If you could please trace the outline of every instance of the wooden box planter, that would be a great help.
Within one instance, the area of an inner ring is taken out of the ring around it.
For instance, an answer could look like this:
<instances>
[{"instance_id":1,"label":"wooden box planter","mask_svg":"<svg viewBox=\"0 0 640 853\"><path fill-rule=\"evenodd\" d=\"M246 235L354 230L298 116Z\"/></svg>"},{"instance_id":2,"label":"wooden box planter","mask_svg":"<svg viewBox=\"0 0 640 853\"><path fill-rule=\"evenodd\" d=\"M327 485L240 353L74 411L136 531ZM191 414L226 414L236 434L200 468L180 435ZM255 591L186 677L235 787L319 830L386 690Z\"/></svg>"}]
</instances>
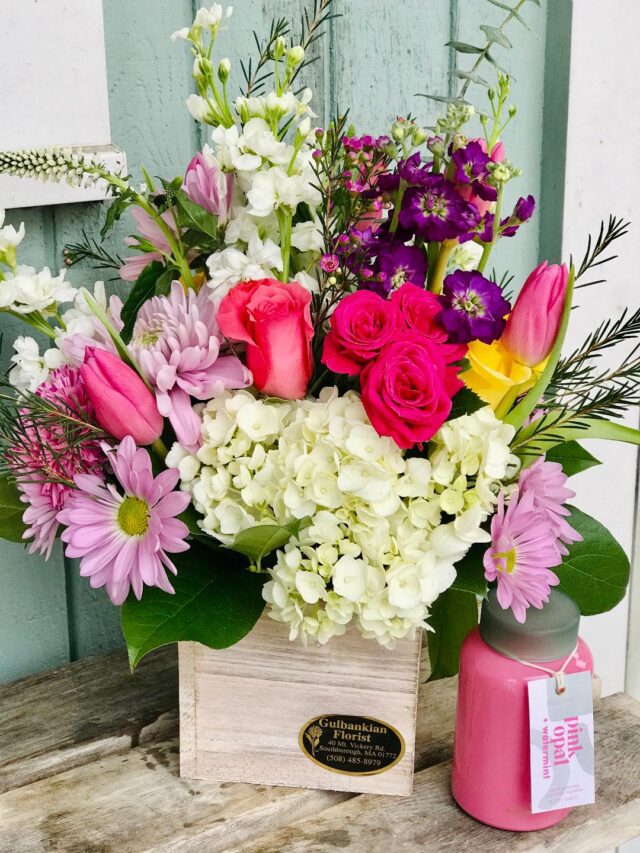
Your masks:
<instances>
[{"instance_id":1,"label":"wooden box planter","mask_svg":"<svg viewBox=\"0 0 640 853\"><path fill-rule=\"evenodd\" d=\"M421 632L413 639L399 642L392 652L352 631L321 646L302 647L298 642L289 642L287 626L263 616L250 634L230 649L214 650L195 643L179 643L180 701L180 755L181 775L188 778L385 794L406 795L412 792Z\"/></svg>"}]
</instances>

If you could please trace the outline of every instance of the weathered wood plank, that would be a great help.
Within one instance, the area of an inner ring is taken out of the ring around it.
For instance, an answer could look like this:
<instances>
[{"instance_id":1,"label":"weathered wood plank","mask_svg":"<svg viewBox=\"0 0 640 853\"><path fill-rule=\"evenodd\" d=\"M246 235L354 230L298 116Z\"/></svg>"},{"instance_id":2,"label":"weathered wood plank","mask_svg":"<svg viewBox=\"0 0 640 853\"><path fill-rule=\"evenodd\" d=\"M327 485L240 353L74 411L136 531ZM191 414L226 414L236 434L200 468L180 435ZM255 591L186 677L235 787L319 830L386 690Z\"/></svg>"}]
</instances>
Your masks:
<instances>
[{"instance_id":1,"label":"weathered wood plank","mask_svg":"<svg viewBox=\"0 0 640 853\"><path fill-rule=\"evenodd\" d=\"M69 768L87 763L101 756L127 751L140 740L174 735L177 728L177 664L175 647L169 647L147 658L133 676L129 672L124 651L93 658L0 687L0 792L26 784Z\"/></svg>"},{"instance_id":2,"label":"weathered wood plank","mask_svg":"<svg viewBox=\"0 0 640 853\"><path fill-rule=\"evenodd\" d=\"M241 784L193 782L179 778L177 739L167 740L176 730L175 694L153 704L153 715L166 703L168 709L140 731L138 748L128 749L133 739L126 729L120 743L113 742L119 730L115 718L111 738L107 744L105 720L98 725L99 738L85 742L85 754L79 748L71 752L78 766L71 770L59 759L58 744L53 740L47 755L55 755L50 767L45 768L42 754L36 759L41 781L32 781L22 775L17 784L23 786L0 795L0 853L63 850L72 853L97 850L124 853L140 851L225 851L301 818L308 819L352 795L342 793L303 789L255 787ZM451 755L456 680L452 679L429 685L421 684L415 766L422 768ZM62 693L61 681L69 678L68 670L75 670L77 680L93 698L87 701L79 716L91 717L91 705L98 709L108 698L101 692L112 693L112 704L124 703L127 673L123 659L116 654L99 659L119 670L119 676L106 674L100 686L90 686L101 669L90 670L93 660L67 667L54 675L52 692ZM170 669L163 674L158 658L169 650L148 660L159 668L153 678L169 692L168 682L176 677ZM154 686L148 682L138 685L136 702L146 701ZM19 758L12 764L13 777L21 766ZM39 704L48 704L40 685ZM0 754L4 754L5 743L0 740ZM129 718L136 703L130 700ZM46 723L43 709L39 725ZM0 692L0 708L6 708ZM32 730L22 737L34 737ZM53 708L54 718L61 714ZM16 703L25 702L24 694ZM26 769L34 770L33 761ZM4 721L0 715L0 732Z\"/></svg>"},{"instance_id":3,"label":"weathered wood plank","mask_svg":"<svg viewBox=\"0 0 640 853\"><path fill-rule=\"evenodd\" d=\"M621 694L604 699L596 711L596 740L597 791L595 805L576 809L564 822L547 830L534 833L510 833L489 828L471 819L455 805L450 793L450 762L443 762L421 772L415 778L414 796L401 800L390 800L377 796L363 796L328 809L314 819L290 825L274 834L235 849L261 853L323 853L337 848L374 853L394 849L409 853L426 849L437 851L490 851L494 853L516 853L522 851L570 850L574 853L600 853L605 847L621 843L640 834L640 704Z\"/></svg>"}]
</instances>

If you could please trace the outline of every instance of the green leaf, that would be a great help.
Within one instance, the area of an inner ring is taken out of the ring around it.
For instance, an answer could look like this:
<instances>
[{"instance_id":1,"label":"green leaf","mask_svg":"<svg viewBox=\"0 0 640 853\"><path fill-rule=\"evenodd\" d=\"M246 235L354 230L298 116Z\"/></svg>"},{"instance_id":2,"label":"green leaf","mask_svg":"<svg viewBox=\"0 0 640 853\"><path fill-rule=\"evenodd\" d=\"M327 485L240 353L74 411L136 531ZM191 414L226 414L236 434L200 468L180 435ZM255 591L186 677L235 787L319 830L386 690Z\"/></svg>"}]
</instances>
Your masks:
<instances>
[{"instance_id":1,"label":"green leaf","mask_svg":"<svg viewBox=\"0 0 640 853\"><path fill-rule=\"evenodd\" d=\"M467 80L471 82L488 88L490 84L483 78L479 75L457 69L452 73L460 79Z\"/></svg>"},{"instance_id":2,"label":"green leaf","mask_svg":"<svg viewBox=\"0 0 640 853\"><path fill-rule=\"evenodd\" d=\"M428 646L431 669L430 681L453 676L458 672L461 646L469 631L478 624L478 607L476 595L450 588L440 595L431 607L428 622L435 631L427 631Z\"/></svg>"},{"instance_id":3,"label":"green leaf","mask_svg":"<svg viewBox=\"0 0 640 853\"><path fill-rule=\"evenodd\" d=\"M488 0L491 4L506 11L513 12L513 8L500 0Z\"/></svg>"},{"instance_id":4,"label":"green leaf","mask_svg":"<svg viewBox=\"0 0 640 853\"><path fill-rule=\"evenodd\" d=\"M138 312L144 303L155 294L157 280L164 270L164 266L159 261L152 261L145 267L132 288L122 308L121 317L124 324L120 334L124 342L128 344L130 342L135 322Z\"/></svg>"},{"instance_id":5,"label":"green leaf","mask_svg":"<svg viewBox=\"0 0 640 853\"><path fill-rule=\"evenodd\" d=\"M264 607L262 595L264 575L249 572L239 566L238 558L226 551L218 562L210 551L193 542L190 551L172 557L179 574L170 578L176 594L171 595L155 587L146 587L140 602L131 594L122 607L122 628L127 644L130 664L132 671L150 651L173 642L186 641L198 642L213 648L225 648L239 641L253 628Z\"/></svg>"},{"instance_id":6,"label":"green leaf","mask_svg":"<svg viewBox=\"0 0 640 853\"><path fill-rule=\"evenodd\" d=\"M178 279L179 275L174 269L169 268L160 274L155 283L155 295L162 296L167 296L170 291L172 282Z\"/></svg>"},{"instance_id":7,"label":"green leaf","mask_svg":"<svg viewBox=\"0 0 640 853\"><path fill-rule=\"evenodd\" d=\"M548 451L546 455L547 461L558 462L562 465L564 472L567 476L571 476L580 473L602 463L576 441L569 441L558 445Z\"/></svg>"},{"instance_id":8,"label":"green leaf","mask_svg":"<svg viewBox=\"0 0 640 853\"><path fill-rule=\"evenodd\" d=\"M463 592L471 593L481 597L485 597L487 590L487 583L484 576L483 555L488 545L476 543L469 550L463 559L457 562L455 566L457 577L450 588Z\"/></svg>"},{"instance_id":9,"label":"green leaf","mask_svg":"<svg viewBox=\"0 0 640 853\"><path fill-rule=\"evenodd\" d=\"M467 388L463 388L456 393L452 399L452 408L448 419L450 420L467 414L471 414L487 405L480 397L471 390Z\"/></svg>"},{"instance_id":10,"label":"green leaf","mask_svg":"<svg viewBox=\"0 0 640 853\"><path fill-rule=\"evenodd\" d=\"M571 514L568 522L583 536L583 541L572 544L568 549L570 552L556 572L560 580L560 588L574 599L583 615L593 615L605 612L611 609L623 599L629 581L630 567L629 559L620 545L607 529L595 519L574 507L569 507Z\"/></svg>"},{"instance_id":11,"label":"green leaf","mask_svg":"<svg viewBox=\"0 0 640 853\"><path fill-rule=\"evenodd\" d=\"M489 25L483 24L479 27L485 34L489 42L497 44L507 49L512 48L512 44L506 36L499 29Z\"/></svg>"},{"instance_id":12,"label":"green leaf","mask_svg":"<svg viewBox=\"0 0 640 853\"><path fill-rule=\"evenodd\" d=\"M451 47L458 52L468 54L482 54L485 49L468 43L453 40L446 43L446 46Z\"/></svg>"},{"instance_id":13,"label":"green leaf","mask_svg":"<svg viewBox=\"0 0 640 853\"><path fill-rule=\"evenodd\" d=\"M20 493L14 480L5 475L0 478L0 538L14 542L23 542L23 537L26 527L22 520L22 516L26 508L24 503L20 499Z\"/></svg>"},{"instance_id":14,"label":"green leaf","mask_svg":"<svg viewBox=\"0 0 640 853\"><path fill-rule=\"evenodd\" d=\"M504 67L500 65L490 52L487 48L485 55L485 59L491 63L495 68L503 73L508 75L512 80L516 80L515 79L514 75L510 74Z\"/></svg>"},{"instance_id":15,"label":"green leaf","mask_svg":"<svg viewBox=\"0 0 640 853\"><path fill-rule=\"evenodd\" d=\"M173 196L179 212L179 224L184 227L193 228L211 237L216 238L218 234L218 218L190 200L186 194L181 188L173 191Z\"/></svg>"},{"instance_id":16,"label":"green leaf","mask_svg":"<svg viewBox=\"0 0 640 853\"><path fill-rule=\"evenodd\" d=\"M309 522L310 518L302 518L281 526L275 524L257 525L240 532L236 537L234 541L228 548L247 556L253 564L260 565L261 560L269 553L282 547L287 544L292 536L297 536L301 527Z\"/></svg>"},{"instance_id":17,"label":"green leaf","mask_svg":"<svg viewBox=\"0 0 640 853\"><path fill-rule=\"evenodd\" d=\"M443 96L433 94L425 93L418 93L417 96L425 98L438 103L457 103L458 99L453 97Z\"/></svg>"},{"instance_id":18,"label":"green leaf","mask_svg":"<svg viewBox=\"0 0 640 853\"><path fill-rule=\"evenodd\" d=\"M121 217L128 207L135 203L135 197L131 190L124 191L113 200L107 209L104 223L101 229L100 235L103 241L113 228L115 224Z\"/></svg>"}]
</instances>

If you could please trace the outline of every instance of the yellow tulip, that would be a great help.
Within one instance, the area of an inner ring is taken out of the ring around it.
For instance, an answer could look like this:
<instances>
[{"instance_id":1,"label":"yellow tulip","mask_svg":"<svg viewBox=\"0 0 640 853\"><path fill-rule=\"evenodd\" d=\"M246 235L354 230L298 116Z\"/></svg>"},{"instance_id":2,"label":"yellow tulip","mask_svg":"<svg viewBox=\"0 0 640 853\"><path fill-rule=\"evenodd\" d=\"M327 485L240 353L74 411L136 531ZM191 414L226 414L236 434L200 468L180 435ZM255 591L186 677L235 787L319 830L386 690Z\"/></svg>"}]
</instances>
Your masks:
<instances>
[{"instance_id":1,"label":"yellow tulip","mask_svg":"<svg viewBox=\"0 0 640 853\"><path fill-rule=\"evenodd\" d=\"M476 340L469 344L467 358L470 363L470 368L459 375L465 384L495 410L506 397L515 400L516 396L526 392L534 385L545 366L546 359L534 367L530 367L517 361L511 352L499 340L488 344Z\"/></svg>"}]
</instances>

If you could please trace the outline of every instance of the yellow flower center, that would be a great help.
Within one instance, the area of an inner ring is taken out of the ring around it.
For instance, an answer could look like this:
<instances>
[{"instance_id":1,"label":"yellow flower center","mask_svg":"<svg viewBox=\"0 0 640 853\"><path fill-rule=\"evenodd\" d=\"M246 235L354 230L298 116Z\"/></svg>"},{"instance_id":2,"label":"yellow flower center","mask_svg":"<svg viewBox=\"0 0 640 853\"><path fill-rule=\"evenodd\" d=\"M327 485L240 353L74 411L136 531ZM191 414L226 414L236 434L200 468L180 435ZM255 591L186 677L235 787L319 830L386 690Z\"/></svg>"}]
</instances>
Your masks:
<instances>
[{"instance_id":1,"label":"yellow flower center","mask_svg":"<svg viewBox=\"0 0 640 853\"><path fill-rule=\"evenodd\" d=\"M120 527L128 536L141 536L145 534L148 528L150 513L150 509L147 502L136 497L128 496L123 500L118 511L117 520Z\"/></svg>"},{"instance_id":2,"label":"yellow flower center","mask_svg":"<svg viewBox=\"0 0 640 853\"><path fill-rule=\"evenodd\" d=\"M514 571L516 564L516 549L512 547L509 551L501 552L493 552L492 557L498 560L498 569L503 572L510 574ZM500 565L500 561L503 561L503 565Z\"/></svg>"}]
</instances>

